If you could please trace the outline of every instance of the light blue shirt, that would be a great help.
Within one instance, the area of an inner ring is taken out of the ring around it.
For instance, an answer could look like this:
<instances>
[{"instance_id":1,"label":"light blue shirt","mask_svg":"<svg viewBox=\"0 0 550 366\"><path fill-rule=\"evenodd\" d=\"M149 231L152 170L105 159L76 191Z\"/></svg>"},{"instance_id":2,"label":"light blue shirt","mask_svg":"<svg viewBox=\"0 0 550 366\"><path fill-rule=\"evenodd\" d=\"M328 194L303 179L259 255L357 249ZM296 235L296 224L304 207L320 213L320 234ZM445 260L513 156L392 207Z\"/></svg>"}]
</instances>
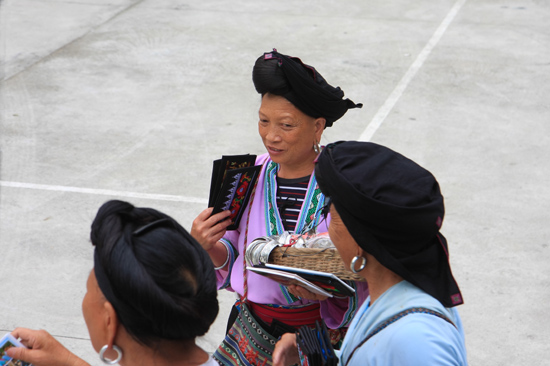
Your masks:
<instances>
[{"instance_id":1,"label":"light blue shirt","mask_svg":"<svg viewBox=\"0 0 550 366\"><path fill-rule=\"evenodd\" d=\"M338 356L341 366L352 365L392 366L467 365L467 361L463 327L456 308L445 308L439 301L408 282L402 281L386 291L370 306L370 296L360 308L354 318L346 335ZM361 342L380 324L402 311L414 307L421 307L436 311L444 315L453 322L455 326L440 318L431 314L415 313L403 317L389 325L360 346ZM348 364L348 359L355 348L357 349Z\"/></svg>"}]
</instances>

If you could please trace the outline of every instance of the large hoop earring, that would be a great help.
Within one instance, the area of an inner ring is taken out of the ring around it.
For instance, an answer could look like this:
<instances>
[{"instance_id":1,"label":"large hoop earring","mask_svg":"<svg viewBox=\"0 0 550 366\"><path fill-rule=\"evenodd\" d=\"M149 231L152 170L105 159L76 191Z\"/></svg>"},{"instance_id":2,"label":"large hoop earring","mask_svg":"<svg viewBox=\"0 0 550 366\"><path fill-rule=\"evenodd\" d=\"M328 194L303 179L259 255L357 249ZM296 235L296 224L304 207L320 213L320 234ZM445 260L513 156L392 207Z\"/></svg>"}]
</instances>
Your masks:
<instances>
[{"instance_id":1,"label":"large hoop earring","mask_svg":"<svg viewBox=\"0 0 550 366\"><path fill-rule=\"evenodd\" d=\"M364 257L357 255L352 259L350 266L351 271L356 274L360 272L365 268L367 263L367 259ZM356 265L356 264L359 259L361 259L362 260L359 268L357 270Z\"/></svg>"},{"instance_id":2,"label":"large hoop earring","mask_svg":"<svg viewBox=\"0 0 550 366\"><path fill-rule=\"evenodd\" d=\"M314 152L317 154L321 153L321 148L318 142L316 140L313 145Z\"/></svg>"},{"instance_id":3,"label":"large hoop earring","mask_svg":"<svg viewBox=\"0 0 550 366\"><path fill-rule=\"evenodd\" d=\"M117 358L113 360L107 359L104 355L108 348L108 345L104 345L101 349L99 353L99 357L102 362L108 365L113 365L119 363L122 357L122 351L118 346L114 345L113 345L112 349L117 352Z\"/></svg>"}]
</instances>

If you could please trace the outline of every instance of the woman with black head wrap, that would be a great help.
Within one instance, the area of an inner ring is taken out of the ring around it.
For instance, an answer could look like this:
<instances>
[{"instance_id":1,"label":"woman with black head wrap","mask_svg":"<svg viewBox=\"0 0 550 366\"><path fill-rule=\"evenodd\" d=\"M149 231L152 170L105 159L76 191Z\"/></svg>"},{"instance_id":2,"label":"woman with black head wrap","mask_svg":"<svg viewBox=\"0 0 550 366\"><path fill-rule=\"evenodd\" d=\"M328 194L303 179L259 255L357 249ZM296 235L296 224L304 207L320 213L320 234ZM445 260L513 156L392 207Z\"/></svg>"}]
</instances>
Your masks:
<instances>
[{"instance_id":1,"label":"woman with black head wrap","mask_svg":"<svg viewBox=\"0 0 550 366\"><path fill-rule=\"evenodd\" d=\"M317 178L322 191L330 199L332 220L329 227L329 233L346 266L367 280L370 296L357 312L345 337L339 356L340 365L368 365L417 366L467 365L463 326L455 306L463 303L462 295L450 269L447 243L440 231L444 215L444 204L438 183L431 173L409 159L383 146L372 143L348 141L328 145L319 157L316 168ZM296 339L294 334L287 334L277 345L273 358L274 364L279 366L297 363Z\"/></svg>"},{"instance_id":2,"label":"woman with black head wrap","mask_svg":"<svg viewBox=\"0 0 550 366\"><path fill-rule=\"evenodd\" d=\"M284 231L305 232L315 226L319 234L327 231L327 222L323 221L321 213L325 200L318 186L314 171L314 161L321 149L319 145L323 131L344 115L348 109L361 107L345 97L341 88L329 85L316 69L303 63L300 59L282 54L274 50L265 53L256 60L252 74L254 85L261 98L259 113L259 132L267 152L257 158L256 165L261 165L262 169L253 195L237 230L227 232L229 210L209 217L213 208L205 209L194 221L191 233L209 253L217 270L218 286L238 293L239 297L247 300L244 308L238 301L227 326L242 324L242 328L250 327L261 330L261 334L247 342L238 339L242 334L234 335L230 332L214 356L222 364L229 365L249 362L253 364L269 364L271 352L276 339L285 329L294 329L304 325L313 325L321 316L332 330L335 344L343 333L338 330L347 326L359 304L367 295L366 285L360 283L356 297L342 299L326 298L314 295L298 287L287 288L262 276L243 270L244 256L247 245L256 238L279 235ZM237 315L241 309L257 318L251 324L249 316ZM250 334L246 330L242 330L243 334Z\"/></svg>"},{"instance_id":3,"label":"woman with black head wrap","mask_svg":"<svg viewBox=\"0 0 550 366\"><path fill-rule=\"evenodd\" d=\"M218 314L217 288L213 265L207 254L185 229L169 216L150 208L138 208L126 202L118 201L109 201L100 208L92 224L91 240L94 247L94 265L87 282L87 292L83 300L82 309L93 347L99 353L99 357L105 364L136 365L170 365L213 366L217 364L207 353L195 344L195 338L206 333ZM11 333L30 349L13 348L8 352L11 357L31 363L36 366L75 366L88 364L65 348L47 332L18 328Z\"/></svg>"}]
</instances>

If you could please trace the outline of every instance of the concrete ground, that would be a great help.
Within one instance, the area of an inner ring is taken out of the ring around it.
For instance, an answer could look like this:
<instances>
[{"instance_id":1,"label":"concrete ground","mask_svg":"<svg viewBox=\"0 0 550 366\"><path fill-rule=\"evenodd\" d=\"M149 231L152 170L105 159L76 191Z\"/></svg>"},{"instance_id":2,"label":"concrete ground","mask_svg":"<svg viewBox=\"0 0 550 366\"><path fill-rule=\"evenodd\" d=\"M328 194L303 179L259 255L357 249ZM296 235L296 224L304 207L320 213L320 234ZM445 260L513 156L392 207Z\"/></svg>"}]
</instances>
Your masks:
<instances>
[{"instance_id":1,"label":"concrete ground","mask_svg":"<svg viewBox=\"0 0 550 366\"><path fill-rule=\"evenodd\" d=\"M469 363L475 366L520 365L548 365L550 326L550 231L548 227L550 200L550 25L550 3L545 0L354 0L254 1L186 0L4 0L0 2L1 95L0 146L0 335L18 326L47 329L72 350L92 364L101 364L91 346L80 308L87 276L92 267L92 248L88 238L90 224L98 207L108 199L117 198L165 211L189 228L194 217L206 206L212 161L224 154L263 153L256 125L259 100L251 81L251 67L258 56L274 47L315 66L333 84L341 86L352 100L364 103L363 109L351 111L324 134L323 142L362 139L384 144L412 158L435 174L446 198L447 216L442 230L449 242L453 269L466 303L459 308L465 325ZM215 325L199 343L211 352L222 338L233 295L220 291L222 309Z\"/></svg>"}]
</instances>

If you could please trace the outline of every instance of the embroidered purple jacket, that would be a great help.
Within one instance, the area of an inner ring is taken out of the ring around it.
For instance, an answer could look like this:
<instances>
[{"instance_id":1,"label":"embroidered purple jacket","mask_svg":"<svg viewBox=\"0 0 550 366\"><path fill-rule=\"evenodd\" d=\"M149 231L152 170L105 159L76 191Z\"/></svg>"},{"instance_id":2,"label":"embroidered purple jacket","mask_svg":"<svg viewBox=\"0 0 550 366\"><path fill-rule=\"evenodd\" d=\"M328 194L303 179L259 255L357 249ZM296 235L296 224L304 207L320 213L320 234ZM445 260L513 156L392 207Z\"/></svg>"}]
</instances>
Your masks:
<instances>
[{"instance_id":1,"label":"embroidered purple jacket","mask_svg":"<svg viewBox=\"0 0 550 366\"><path fill-rule=\"evenodd\" d=\"M254 197L250 199L248 206L244 212L238 230L228 231L221 241L227 247L230 254L228 270L217 270L217 276L218 288L236 291L242 298L243 292L243 255L245 244L245 234L248 221L247 243L259 237L280 234L284 229L276 204L276 195L277 191L276 176L279 165L271 161L267 153L257 157L256 165L263 165L258 181ZM289 306L306 304L312 301L302 299L297 299L289 293L285 287L260 275L248 272L248 300L257 303ZM325 301L321 301L321 316L329 327L334 329L348 325L356 311L368 295L368 290L365 282L356 282L356 297L342 299L330 298ZM317 225L317 232L328 232L327 222L322 221L321 209L324 204L324 196L318 188L314 174L312 174L306 195L296 227L297 232L309 225Z\"/></svg>"}]
</instances>

